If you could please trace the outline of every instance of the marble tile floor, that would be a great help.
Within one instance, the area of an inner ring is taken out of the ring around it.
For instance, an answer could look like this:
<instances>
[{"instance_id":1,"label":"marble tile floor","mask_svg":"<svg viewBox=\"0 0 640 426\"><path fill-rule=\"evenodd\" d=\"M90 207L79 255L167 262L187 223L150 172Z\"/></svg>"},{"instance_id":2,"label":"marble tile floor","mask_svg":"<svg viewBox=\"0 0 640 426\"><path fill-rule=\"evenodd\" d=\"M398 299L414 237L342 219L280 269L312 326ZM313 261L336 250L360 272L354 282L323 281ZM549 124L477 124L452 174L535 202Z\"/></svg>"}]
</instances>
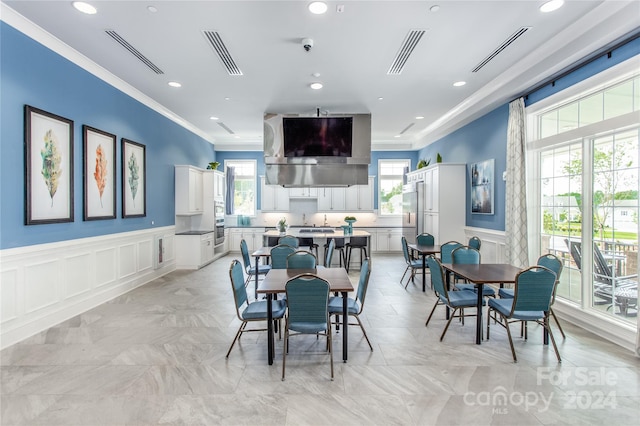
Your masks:
<instances>
[{"instance_id":1,"label":"marble tile floor","mask_svg":"<svg viewBox=\"0 0 640 426\"><path fill-rule=\"evenodd\" d=\"M371 352L358 327L349 327L349 363L342 363L341 338L335 334L335 381L330 380L328 356L324 351L324 341L313 336L292 338L285 382L281 381L282 341L277 340L274 366L266 365L266 333L246 333L226 360L225 355L238 327L228 275L229 264L236 257L231 254L198 271L176 271L10 347L0 352L1 374L1 426L12 425L392 425L603 425L637 425L640 418L640 360L632 353L565 322L566 341L556 332L563 361L559 365L551 348L541 345L541 328L530 325L529 341L523 341L514 326L515 346L520 361L513 364L504 328L491 327L491 340L474 345L474 317L467 318L465 326L454 320L443 342L438 340L445 323L444 308L439 308L427 329L424 324L435 299L432 291L422 292L419 283L406 289L398 281L405 267L401 255L375 255L372 260L372 272L363 320L375 350ZM352 282L357 283L358 271L351 271Z\"/></svg>"}]
</instances>

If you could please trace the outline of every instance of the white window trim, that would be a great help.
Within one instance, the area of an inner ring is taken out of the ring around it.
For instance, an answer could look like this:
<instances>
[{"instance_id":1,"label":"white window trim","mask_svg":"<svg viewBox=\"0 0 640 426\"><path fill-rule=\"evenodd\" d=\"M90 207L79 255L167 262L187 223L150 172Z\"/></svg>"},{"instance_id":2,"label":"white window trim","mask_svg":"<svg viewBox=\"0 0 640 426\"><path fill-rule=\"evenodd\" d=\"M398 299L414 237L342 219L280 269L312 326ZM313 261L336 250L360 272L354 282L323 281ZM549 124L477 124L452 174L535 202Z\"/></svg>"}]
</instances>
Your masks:
<instances>
[{"instance_id":1,"label":"white window trim","mask_svg":"<svg viewBox=\"0 0 640 426\"><path fill-rule=\"evenodd\" d=\"M249 159L228 159L224 160L224 164L225 176L227 172L227 167L231 162L231 164L236 163L252 163L252 165L254 172L253 193L254 191L253 211L254 213L248 217L256 218L257 212L257 200L258 196L257 192L257 188L259 177L257 173L257 160ZM234 211L234 214L226 216L233 218L238 216Z\"/></svg>"},{"instance_id":2,"label":"white window trim","mask_svg":"<svg viewBox=\"0 0 640 426\"><path fill-rule=\"evenodd\" d=\"M382 175L381 170L381 165L385 163L389 163L406 162L409 170L412 168L411 159L407 158L399 158L397 159L378 159L378 195L377 193L378 201L378 214L382 217L389 217L389 218L402 216L402 212L396 213L382 213L382 196L381 198L382 184L383 176L389 176L387 175ZM400 176L404 179L404 173Z\"/></svg>"}]
</instances>

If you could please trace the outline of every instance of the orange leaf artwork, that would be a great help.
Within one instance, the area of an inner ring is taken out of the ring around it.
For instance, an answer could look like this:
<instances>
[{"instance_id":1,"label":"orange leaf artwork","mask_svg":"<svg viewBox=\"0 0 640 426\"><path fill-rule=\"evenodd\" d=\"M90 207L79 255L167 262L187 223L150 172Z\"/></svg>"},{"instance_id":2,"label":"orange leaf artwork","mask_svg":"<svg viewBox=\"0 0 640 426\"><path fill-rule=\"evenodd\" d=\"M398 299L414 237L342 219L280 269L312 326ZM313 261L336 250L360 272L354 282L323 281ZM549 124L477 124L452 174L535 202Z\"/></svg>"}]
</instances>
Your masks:
<instances>
[{"instance_id":1,"label":"orange leaf artwork","mask_svg":"<svg viewBox=\"0 0 640 426\"><path fill-rule=\"evenodd\" d=\"M107 160L104 154L102 146L98 145L96 152L96 163L94 175L100 196L101 208L102 206L102 196L106 185L107 175Z\"/></svg>"}]
</instances>

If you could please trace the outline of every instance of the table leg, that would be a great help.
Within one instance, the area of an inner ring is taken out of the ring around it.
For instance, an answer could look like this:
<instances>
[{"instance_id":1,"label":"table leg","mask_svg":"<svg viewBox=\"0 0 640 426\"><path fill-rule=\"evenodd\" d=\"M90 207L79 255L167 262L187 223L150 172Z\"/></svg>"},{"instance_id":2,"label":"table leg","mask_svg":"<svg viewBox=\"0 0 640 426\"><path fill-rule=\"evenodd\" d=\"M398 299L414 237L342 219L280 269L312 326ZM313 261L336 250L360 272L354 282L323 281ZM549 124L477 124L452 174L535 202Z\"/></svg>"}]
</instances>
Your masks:
<instances>
[{"instance_id":1,"label":"table leg","mask_svg":"<svg viewBox=\"0 0 640 426\"><path fill-rule=\"evenodd\" d=\"M274 343L273 320L272 303L273 297L271 293L267 293L267 329L268 337L267 335L268 347L268 365L272 365L274 356Z\"/></svg>"},{"instance_id":2,"label":"table leg","mask_svg":"<svg viewBox=\"0 0 640 426\"><path fill-rule=\"evenodd\" d=\"M445 269L444 271L445 277L445 283L447 291L450 291L450 275L451 275L449 271ZM446 305L446 314L445 319L447 319L448 320L450 316L450 309L448 305Z\"/></svg>"},{"instance_id":3,"label":"table leg","mask_svg":"<svg viewBox=\"0 0 640 426\"><path fill-rule=\"evenodd\" d=\"M258 299L258 295L257 291L258 287L258 280L259 274L258 275L259 264L259 256L255 256L255 297L256 301Z\"/></svg>"},{"instance_id":4,"label":"table leg","mask_svg":"<svg viewBox=\"0 0 640 426\"><path fill-rule=\"evenodd\" d=\"M426 255L424 252L422 255L422 276L423 280L422 289L424 293L426 290Z\"/></svg>"},{"instance_id":5,"label":"table leg","mask_svg":"<svg viewBox=\"0 0 640 426\"><path fill-rule=\"evenodd\" d=\"M477 310L476 333L476 344L481 345L482 323L482 318L483 296L483 283L477 283Z\"/></svg>"},{"instance_id":6,"label":"table leg","mask_svg":"<svg viewBox=\"0 0 640 426\"><path fill-rule=\"evenodd\" d=\"M342 292L343 306L343 333L342 337L343 341L343 362L346 363L348 359L348 339L347 335L348 331L348 305L347 301L348 293L346 292Z\"/></svg>"}]
</instances>

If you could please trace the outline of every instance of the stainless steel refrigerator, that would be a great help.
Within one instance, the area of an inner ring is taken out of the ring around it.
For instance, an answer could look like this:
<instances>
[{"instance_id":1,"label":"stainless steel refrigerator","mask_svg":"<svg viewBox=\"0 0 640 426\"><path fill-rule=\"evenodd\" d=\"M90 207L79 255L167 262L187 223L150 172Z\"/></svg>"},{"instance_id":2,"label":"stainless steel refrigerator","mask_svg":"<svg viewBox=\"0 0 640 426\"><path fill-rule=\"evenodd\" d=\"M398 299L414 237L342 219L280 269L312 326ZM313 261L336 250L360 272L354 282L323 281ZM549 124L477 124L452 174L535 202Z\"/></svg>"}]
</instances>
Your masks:
<instances>
[{"instance_id":1,"label":"stainless steel refrigerator","mask_svg":"<svg viewBox=\"0 0 640 426\"><path fill-rule=\"evenodd\" d=\"M403 211L402 218L403 234L409 243L415 243L417 235L423 233L424 209L424 182L415 182L403 185Z\"/></svg>"}]
</instances>

